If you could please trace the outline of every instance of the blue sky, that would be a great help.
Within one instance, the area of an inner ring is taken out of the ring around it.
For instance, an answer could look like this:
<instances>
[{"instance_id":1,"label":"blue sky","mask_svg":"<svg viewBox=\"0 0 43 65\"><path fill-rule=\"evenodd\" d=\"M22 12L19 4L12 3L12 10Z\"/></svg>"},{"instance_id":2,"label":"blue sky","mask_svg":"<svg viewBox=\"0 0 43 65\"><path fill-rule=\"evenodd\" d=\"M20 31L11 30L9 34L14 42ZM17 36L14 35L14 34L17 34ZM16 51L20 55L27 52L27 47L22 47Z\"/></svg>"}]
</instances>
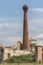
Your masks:
<instances>
[{"instance_id":1,"label":"blue sky","mask_svg":"<svg viewBox=\"0 0 43 65\"><path fill-rule=\"evenodd\" d=\"M29 32L29 36L32 37L33 37L38 40L38 41L43 43L43 0L0 0L0 44L8 45L12 45L16 43L16 42L20 40L22 43L23 39L23 9L22 8L25 3L29 8L28 11L28 22Z\"/></svg>"}]
</instances>

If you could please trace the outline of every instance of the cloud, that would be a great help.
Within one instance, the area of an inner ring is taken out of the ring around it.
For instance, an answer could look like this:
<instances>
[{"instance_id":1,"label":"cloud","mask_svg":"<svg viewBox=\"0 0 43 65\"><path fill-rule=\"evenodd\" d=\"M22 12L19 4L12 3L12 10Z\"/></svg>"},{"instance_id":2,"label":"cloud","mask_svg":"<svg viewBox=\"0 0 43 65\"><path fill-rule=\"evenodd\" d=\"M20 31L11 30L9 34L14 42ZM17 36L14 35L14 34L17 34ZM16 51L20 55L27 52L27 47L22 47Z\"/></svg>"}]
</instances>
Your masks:
<instances>
[{"instance_id":1,"label":"cloud","mask_svg":"<svg viewBox=\"0 0 43 65\"><path fill-rule=\"evenodd\" d=\"M19 25L21 24L15 24L3 23L5 24L0 24L0 28L15 28L13 27L18 28L23 27Z\"/></svg>"},{"instance_id":2,"label":"cloud","mask_svg":"<svg viewBox=\"0 0 43 65\"><path fill-rule=\"evenodd\" d=\"M14 23L16 24L3 23L5 24L0 24L0 39L4 37L12 36L14 37L18 36L16 37L21 36L22 36L23 30L23 29L22 25L18 24Z\"/></svg>"},{"instance_id":3,"label":"cloud","mask_svg":"<svg viewBox=\"0 0 43 65\"><path fill-rule=\"evenodd\" d=\"M30 27L29 25L30 29L30 36L35 38L37 41L37 45L43 45L43 17L41 18L37 18L30 20L29 24L30 22Z\"/></svg>"},{"instance_id":4,"label":"cloud","mask_svg":"<svg viewBox=\"0 0 43 65\"><path fill-rule=\"evenodd\" d=\"M36 35L36 37L34 37L37 41L36 40L36 45L38 45L43 46L43 34L38 34L40 35Z\"/></svg>"},{"instance_id":5,"label":"cloud","mask_svg":"<svg viewBox=\"0 0 43 65\"><path fill-rule=\"evenodd\" d=\"M17 19L18 21L19 17L8 18L6 17L0 17L0 21L5 21L12 20L16 20Z\"/></svg>"},{"instance_id":6,"label":"cloud","mask_svg":"<svg viewBox=\"0 0 43 65\"><path fill-rule=\"evenodd\" d=\"M41 12L43 12L43 8L34 8L30 9L30 11Z\"/></svg>"},{"instance_id":7,"label":"cloud","mask_svg":"<svg viewBox=\"0 0 43 65\"><path fill-rule=\"evenodd\" d=\"M16 41L21 41L23 39L20 37L7 37L2 40L9 41L11 43L18 42Z\"/></svg>"},{"instance_id":8,"label":"cloud","mask_svg":"<svg viewBox=\"0 0 43 65\"><path fill-rule=\"evenodd\" d=\"M0 17L0 23L8 23L6 22L10 23L14 23L12 24L17 23L23 23L21 21L22 19L18 16L19 17L14 17L10 18L6 17Z\"/></svg>"},{"instance_id":9,"label":"cloud","mask_svg":"<svg viewBox=\"0 0 43 65\"><path fill-rule=\"evenodd\" d=\"M29 21L29 27L30 35L34 37L41 34L42 32L43 34L43 18L35 18L37 19L33 19Z\"/></svg>"},{"instance_id":10,"label":"cloud","mask_svg":"<svg viewBox=\"0 0 43 65\"><path fill-rule=\"evenodd\" d=\"M37 45L43 46L43 41L37 41L36 44Z\"/></svg>"},{"instance_id":11,"label":"cloud","mask_svg":"<svg viewBox=\"0 0 43 65\"><path fill-rule=\"evenodd\" d=\"M15 44L16 42L21 41L22 43L22 37L5 37L1 39L0 38L0 43L6 46L9 46L10 44L10 46Z\"/></svg>"},{"instance_id":12,"label":"cloud","mask_svg":"<svg viewBox=\"0 0 43 65\"><path fill-rule=\"evenodd\" d=\"M42 38L43 38L43 34L40 34L36 36L37 39Z\"/></svg>"},{"instance_id":13,"label":"cloud","mask_svg":"<svg viewBox=\"0 0 43 65\"><path fill-rule=\"evenodd\" d=\"M4 24L0 24L0 38L11 36L16 36L14 37L18 36L22 36L23 28L23 26L19 24L14 23L16 24L5 23Z\"/></svg>"},{"instance_id":14,"label":"cloud","mask_svg":"<svg viewBox=\"0 0 43 65\"><path fill-rule=\"evenodd\" d=\"M43 45L43 34L40 34L36 36L37 41L37 45Z\"/></svg>"}]
</instances>

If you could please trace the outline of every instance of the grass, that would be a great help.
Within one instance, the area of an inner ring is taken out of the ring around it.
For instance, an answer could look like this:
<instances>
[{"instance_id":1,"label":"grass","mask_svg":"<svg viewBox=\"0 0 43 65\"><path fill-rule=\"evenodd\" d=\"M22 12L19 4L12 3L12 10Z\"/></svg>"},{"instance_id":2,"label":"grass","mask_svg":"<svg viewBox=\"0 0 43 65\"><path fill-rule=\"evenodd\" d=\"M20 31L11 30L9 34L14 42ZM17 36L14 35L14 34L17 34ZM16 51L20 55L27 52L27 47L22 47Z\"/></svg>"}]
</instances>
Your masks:
<instances>
[{"instance_id":1,"label":"grass","mask_svg":"<svg viewBox=\"0 0 43 65\"><path fill-rule=\"evenodd\" d=\"M40 63L4 63L0 64L1 65L43 65L43 63L38 64Z\"/></svg>"}]
</instances>

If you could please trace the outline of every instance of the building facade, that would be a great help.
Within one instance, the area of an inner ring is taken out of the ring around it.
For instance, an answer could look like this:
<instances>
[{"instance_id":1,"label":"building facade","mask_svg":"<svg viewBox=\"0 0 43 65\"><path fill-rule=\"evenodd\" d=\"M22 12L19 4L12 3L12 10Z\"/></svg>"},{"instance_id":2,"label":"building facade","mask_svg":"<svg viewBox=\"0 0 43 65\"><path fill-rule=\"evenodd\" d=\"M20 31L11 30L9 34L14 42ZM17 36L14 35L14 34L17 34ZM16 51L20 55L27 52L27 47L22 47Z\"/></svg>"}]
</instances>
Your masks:
<instances>
[{"instance_id":1,"label":"building facade","mask_svg":"<svg viewBox=\"0 0 43 65\"><path fill-rule=\"evenodd\" d=\"M39 46L36 46L36 62L42 62L43 60L43 46L40 45L41 46L37 45Z\"/></svg>"}]
</instances>

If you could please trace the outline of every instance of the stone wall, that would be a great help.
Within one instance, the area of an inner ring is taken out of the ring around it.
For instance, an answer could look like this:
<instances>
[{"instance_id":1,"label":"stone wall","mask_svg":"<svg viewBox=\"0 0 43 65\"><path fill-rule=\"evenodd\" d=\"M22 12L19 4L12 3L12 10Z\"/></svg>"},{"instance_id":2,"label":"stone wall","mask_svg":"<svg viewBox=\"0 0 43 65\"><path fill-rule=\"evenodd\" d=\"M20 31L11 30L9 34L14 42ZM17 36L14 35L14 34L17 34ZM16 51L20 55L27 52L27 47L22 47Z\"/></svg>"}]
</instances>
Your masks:
<instances>
[{"instance_id":1,"label":"stone wall","mask_svg":"<svg viewBox=\"0 0 43 65\"><path fill-rule=\"evenodd\" d=\"M42 62L42 46L37 46L36 49L36 61L38 62Z\"/></svg>"}]
</instances>

